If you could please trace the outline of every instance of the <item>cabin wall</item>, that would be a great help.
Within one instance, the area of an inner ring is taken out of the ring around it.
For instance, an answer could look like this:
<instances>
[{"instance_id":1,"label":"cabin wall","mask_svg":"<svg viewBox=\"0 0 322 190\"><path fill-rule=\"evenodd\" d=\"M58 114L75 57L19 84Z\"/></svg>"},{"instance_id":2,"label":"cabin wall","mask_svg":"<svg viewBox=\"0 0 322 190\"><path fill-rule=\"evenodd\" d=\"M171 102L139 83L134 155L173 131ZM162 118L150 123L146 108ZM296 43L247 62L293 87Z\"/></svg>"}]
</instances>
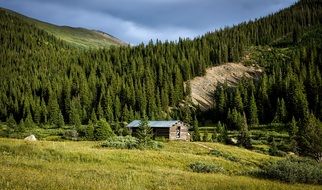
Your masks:
<instances>
[{"instance_id":1,"label":"cabin wall","mask_svg":"<svg viewBox=\"0 0 322 190\"><path fill-rule=\"evenodd\" d=\"M169 128L152 128L153 130L153 136L156 137L163 137L167 139L169 139Z\"/></svg>"},{"instance_id":2,"label":"cabin wall","mask_svg":"<svg viewBox=\"0 0 322 190\"><path fill-rule=\"evenodd\" d=\"M157 137L163 137L167 139L169 139L169 128L152 128L153 132L153 136L154 138ZM132 134L132 135L136 137L137 135L138 128L136 127L132 127L134 128L130 128L130 130Z\"/></svg>"},{"instance_id":3,"label":"cabin wall","mask_svg":"<svg viewBox=\"0 0 322 190\"><path fill-rule=\"evenodd\" d=\"M163 137L170 140L179 140L190 141L190 135L188 132L188 127L183 122L179 122L169 128L165 127L152 127L153 133L153 137ZM130 128L132 135L136 137L137 135L138 127L132 127L134 128ZM180 127L180 134L178 138L178 130Z\"/></svg>"},{"instance_id":4,"label":"cabin wall","mask_svg":"<svg viewBox=\"0 0 322 190\"><path fill-rule=\"evenodd\" d=\"M175 125L173 125L170 129L169 134L170 132L169 136L169 140L182 140L189 141L190 139L190 134L188 132L188 128L184 123L180 122L179 122ZM179 137L178 139L177 134L178 136L177 131L178 133L177 129L180 128L180 133Z\"/></svg>"}]
</instances>

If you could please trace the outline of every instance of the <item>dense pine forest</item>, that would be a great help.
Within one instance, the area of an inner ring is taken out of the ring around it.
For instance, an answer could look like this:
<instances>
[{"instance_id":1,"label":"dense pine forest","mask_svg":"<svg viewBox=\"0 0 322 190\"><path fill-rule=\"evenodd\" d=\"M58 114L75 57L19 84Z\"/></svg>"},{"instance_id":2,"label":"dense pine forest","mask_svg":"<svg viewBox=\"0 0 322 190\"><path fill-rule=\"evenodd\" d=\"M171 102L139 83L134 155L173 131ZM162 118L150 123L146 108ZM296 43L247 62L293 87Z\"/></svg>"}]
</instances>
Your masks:
<instances>
[{"instance_id":1,"label":"dense pine forest","mask_svg":"<svg viewBox=\"0 0 322 190\"><path fill-rule=\"evenodd\" d=\"M260 124L277 123L312 123L320 125L318 120L322 120L322 26L322 2L318 0L302 0L292 6L266 17L209 33L194 39L180 39L175 42L152 42L132 47L128 46L86 50L76 48L27 22L22 18L0 8L0 64L1 68L0 81L0 120L6 122L9 127L21 129L49 125L57 128L67 125L82 126L103 118L112 125L115 131L120 134L119 129L126 122L146 116L150 119L180 119L192 125L207 120L224 123L230 130L240 130L245 122L254 128ZM205 113L198 112L198 106L193 106L190 99L190 89L188 81L194 77L203 75L207 67L218 65L227 62L242 62L246 64L255 64L264 68L264 75L253 80L245 79L236 87L229 87L223 83L215 92L214 102L215 108ZM317 129L304 128L299 131L312 130L314 134ZM245 59L246 54L249 58Z\"/></svg>"}]
</instances>

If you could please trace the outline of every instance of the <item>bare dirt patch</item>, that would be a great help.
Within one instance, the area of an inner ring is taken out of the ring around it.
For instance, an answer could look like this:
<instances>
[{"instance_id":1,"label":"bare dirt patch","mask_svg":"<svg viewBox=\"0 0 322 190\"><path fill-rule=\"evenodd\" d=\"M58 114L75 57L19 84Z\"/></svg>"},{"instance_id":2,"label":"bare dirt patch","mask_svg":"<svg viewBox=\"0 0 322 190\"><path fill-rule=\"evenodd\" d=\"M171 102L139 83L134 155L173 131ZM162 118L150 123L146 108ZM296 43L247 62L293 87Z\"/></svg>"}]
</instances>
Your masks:
<instances>
[{"instance_id":1,"label":"bare dirt patch","mask_svg":"<svg viewBox=\"0 0 322 190\"><path fill-rule=\"evenodd\" d=\"M256 66L245 66L240 63L228 63L221 65L212 67L207 69L205 76L199 77L195 77L194 79L190 80L192 101L195 105L199 105L200 109L203 111L207 110L213 107L213 99L214 91L218 85L218 84L222 84L226 82L229 86L233 86L237 84L243 77L250 78L257 77L263 72L262 69Z\"/></svg>"}]
</instances>

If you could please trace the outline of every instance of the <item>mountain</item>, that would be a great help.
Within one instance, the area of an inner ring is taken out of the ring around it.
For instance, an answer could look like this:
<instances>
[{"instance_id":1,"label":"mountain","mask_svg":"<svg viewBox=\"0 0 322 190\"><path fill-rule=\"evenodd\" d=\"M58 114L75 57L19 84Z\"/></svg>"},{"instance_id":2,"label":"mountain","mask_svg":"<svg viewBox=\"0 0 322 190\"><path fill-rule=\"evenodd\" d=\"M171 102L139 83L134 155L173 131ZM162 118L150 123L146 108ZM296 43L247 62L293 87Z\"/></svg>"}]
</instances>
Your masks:
<instances>
[{"instance_id":1,"label":"mountain","mask_svg":"<svg viewBox=\"0 0 322 190\"><path fill-rule=\"evenodd\" d=\"M80 134L85 134L81 127L104 117L112 126L117 135L127 135L124 124L134 119L146 117L157 120L162 119L180 119L189 124L222 123L230 130L240 130L245 123L252 127L277 123L286 127L293 121L300 122L301 127L313 121L322 120L322 46L321 42L322 2L317 0L302 0L290 7L265 17L206 34L193 40L181 39L176 42L153 42L132 47L124 46L113 48L87 49L77 48L72 44L48 32L29 20L3 10L0 16L0 67L2 71L0 78L0 120L10 123L9 130L27 129L33 126L48 127L62 127L66 125L77 126ZM204 75L213 67L227 63L241 63L246 66L253 65L262 69L262 74L254 79L240 77L233 88L222 81L218 88L213 89L213 108L205 112L191 101L191 80ZM311 130L310 134L320 134ZM304 126L301 133L306 132Z\"/></svg>"},{"instance_id":2,"label":"mountain","mask_svg":"<svg viewBox=\"0 0 322 190\"><path fill-rule=\"evenodd\" d=\"M43 30L59 39L64 41L73 46L83 48L101 48L113 46L121 46L128 45L115 37L103 32L99 31L82 28L77 28L66 26L59 26L52 24L44 22L31 18L25 16L10 10L2 8L0 8L0 14L11 15L27 22L28 23L33 25L39 29Z\"/></svg>"}]
</instances>

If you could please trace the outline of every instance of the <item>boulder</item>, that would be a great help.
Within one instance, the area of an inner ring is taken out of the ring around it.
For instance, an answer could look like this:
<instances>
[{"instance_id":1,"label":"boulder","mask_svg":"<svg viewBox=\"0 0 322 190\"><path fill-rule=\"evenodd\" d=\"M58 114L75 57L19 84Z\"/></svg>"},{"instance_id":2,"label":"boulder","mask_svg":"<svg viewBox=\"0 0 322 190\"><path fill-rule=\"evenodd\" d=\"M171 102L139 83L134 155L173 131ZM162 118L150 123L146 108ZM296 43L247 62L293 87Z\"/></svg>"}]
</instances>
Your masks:
<instances>
[{"instance_id":1,"label":"boulder","mask_svg":"<svg viewBox=\"0 0 322 190\"><path fill-rule=\"evenodd\" d=\"M36 135L31 135L25 138L24 139L24 140L29 141L37 141L36 137L34 136Z\"/></svg>"}]
</instances>

